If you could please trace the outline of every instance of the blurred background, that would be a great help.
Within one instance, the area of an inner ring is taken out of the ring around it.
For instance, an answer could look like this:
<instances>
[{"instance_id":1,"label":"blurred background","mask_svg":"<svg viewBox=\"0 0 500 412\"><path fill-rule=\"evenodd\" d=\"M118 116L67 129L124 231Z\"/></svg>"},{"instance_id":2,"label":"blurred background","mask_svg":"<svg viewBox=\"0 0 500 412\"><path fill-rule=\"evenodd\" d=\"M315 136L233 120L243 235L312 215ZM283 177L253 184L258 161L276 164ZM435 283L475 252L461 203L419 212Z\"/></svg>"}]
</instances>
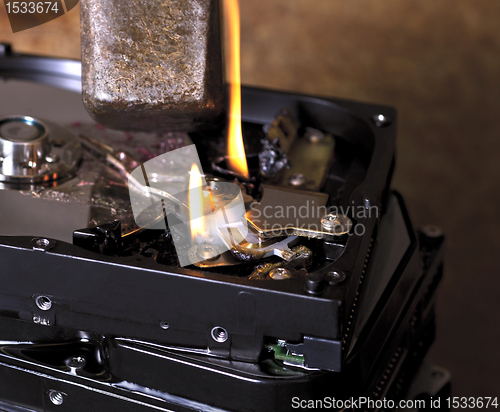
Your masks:
<instances>
[{"instance_id":1,"label":"blurred background","mask_svg":"<svg viewBox=\"0 0 500 412\"><path fill-rule=\"evenodd\" d=\"M430 361L452 371L453 396L500 396L500 169L500 2L489 0L452 0L389 1L371 0L240 0L242 24L242 82L249 85L384 104L396 107L399 111L397 168L393 184L404 196L416 225L433 224L440 226L447 235L445 276L438 298L438 337L428 357ZM75 8L62 17L38 27L13 34L4 8L0 5L0 41L10 42L16 51L80 59L79 9Z\"/></svg>"}]
</instances>

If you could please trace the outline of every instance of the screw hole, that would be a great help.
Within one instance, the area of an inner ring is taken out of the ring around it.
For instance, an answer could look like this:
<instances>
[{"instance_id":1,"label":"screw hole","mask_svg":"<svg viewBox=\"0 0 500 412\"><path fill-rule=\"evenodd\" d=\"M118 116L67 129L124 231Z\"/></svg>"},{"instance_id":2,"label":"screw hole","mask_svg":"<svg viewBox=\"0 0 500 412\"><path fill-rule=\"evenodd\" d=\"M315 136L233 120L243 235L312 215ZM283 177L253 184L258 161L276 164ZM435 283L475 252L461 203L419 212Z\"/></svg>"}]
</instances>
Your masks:
<instances>
[{"instance_id":1,"label":"screw hole","mask_svg":"<svg viewBox=\"0 0 500 412\"><path fill-rule=\"evenodd\" d=\"M35 301L38 308L44 311L47 311L51 309L52 303L51 299L49 297L45 296L38 296Z\"/></svg>"},{"instance_id":2,"label":"screw hole","mask_svg":"<svg viewBox=\"0 0 500 412\"><path fill-rule=\"evenodd\" d=\"M345 280L346 276L346 274L344 272L340 271L331 271L327 273L327 279L330 285L334 285L340 283Z\"/></svg>"},{"instance_id":3,"label":"screw hole","mask_svg":"<svg viewBox=\"0 0 500 412\"><path fill-rule=\"evenodd\" d=\"M226 342L228 338L228 332L223 328L219 326L212 328L211 334L212 338L217 342L222 343Z\"/></svg>"},{"instance_id":4,"label":"screw hole","mask_svg":"<svg viewBox=\"0 0 500 412\"><path fill-rule=\"evenodd\" d=\"M51 402L55 405L61 405L63 402L64 401L63 394L57 391L50 391L49 394L49 398Z\"/></svg>"}]
</instances>

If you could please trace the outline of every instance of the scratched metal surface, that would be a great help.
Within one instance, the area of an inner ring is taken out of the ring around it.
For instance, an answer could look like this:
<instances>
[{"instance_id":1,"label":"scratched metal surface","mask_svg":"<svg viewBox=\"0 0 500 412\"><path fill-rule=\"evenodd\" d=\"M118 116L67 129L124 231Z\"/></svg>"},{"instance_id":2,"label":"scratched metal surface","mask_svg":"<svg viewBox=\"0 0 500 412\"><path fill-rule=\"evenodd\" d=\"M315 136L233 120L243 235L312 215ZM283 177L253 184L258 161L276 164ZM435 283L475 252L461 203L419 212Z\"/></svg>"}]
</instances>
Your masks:
<instances>
[{"instance_id":1,"label":"scratched metal surface","mask_svg":"<svg viewBox=\"0 0 500 412\"><path fill-rule=\"evenodd\" d=\"M222 63L218 0L122 0L118 1L82 0L81 8L83 99L87 108L96 121L108 127L125 130L193 130L218 120L224 109L223 100Z\"/></svg>"}]
</instances>

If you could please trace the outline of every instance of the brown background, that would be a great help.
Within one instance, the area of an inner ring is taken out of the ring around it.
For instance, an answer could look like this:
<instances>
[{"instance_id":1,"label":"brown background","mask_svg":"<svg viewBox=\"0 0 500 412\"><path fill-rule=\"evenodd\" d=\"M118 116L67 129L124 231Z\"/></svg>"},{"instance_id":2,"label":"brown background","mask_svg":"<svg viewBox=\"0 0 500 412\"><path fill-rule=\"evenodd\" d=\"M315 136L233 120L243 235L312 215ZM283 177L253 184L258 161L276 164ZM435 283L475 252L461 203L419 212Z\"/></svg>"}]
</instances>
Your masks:
<instances>
[{"instance_id":1,"label":"brown background","mask_svg":"<svg viewBox=\"0 0 500 412\"><path fill-rule=\"evenodd\" d=\"M399 110L398 165L394 184L405 196L415 222L419 225L433 223L442 227L448 236L446 276L440 292L438 308L438 339L429 356L430 360L452 370L455 396L500 396L500 243L499 239L500 121L500 2L493 0L342 0L241 0L242 24L242 79L245 84L393 105ZM0 5L0 40L9 41L20 51L57 56L79 58L79 11L75 9L62 18L25 32L11 34L4 7Z\"/></svg>"}]
</instances>

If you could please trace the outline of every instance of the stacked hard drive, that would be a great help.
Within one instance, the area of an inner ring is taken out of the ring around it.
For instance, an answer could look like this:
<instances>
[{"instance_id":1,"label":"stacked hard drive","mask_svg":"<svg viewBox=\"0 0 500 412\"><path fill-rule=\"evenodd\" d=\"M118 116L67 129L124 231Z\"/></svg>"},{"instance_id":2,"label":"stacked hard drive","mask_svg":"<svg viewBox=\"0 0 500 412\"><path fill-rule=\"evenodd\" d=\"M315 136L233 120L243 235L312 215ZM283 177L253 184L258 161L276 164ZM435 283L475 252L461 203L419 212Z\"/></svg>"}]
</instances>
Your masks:
<instances>
[{"instance_id":1,"label":"stacked hard drive","mask_svg":"<svg viewBox=\"0 0 500 412\"><path fill-rule=\"evenodd\" d=\"M0 60L0 130L0 411L33 411L171 411L282 411L328 407L334 409L391 409L400 400L440 396L448 386L447 373L422 363L435 334L434 296L442 275L443 234L432 226L420 231L413 227L402 197L390 187L394 167L396 112L390 107L242 87L242 116L248 175L241 176L229 169L224 127L199 128L189 133L164 129L160 132L110 130L93 121L82 106L80 62L17 54L4 44ZM147 165L172 153L196 153L213 202L241 199L240 221L217 241L197 239L194 246L180 245L183 238L193 239L185 225L190 176L174 161L151 174ZM136 213L131 180L142 167L146 180L178 185L178 197L153 187L158 201Z\"/></svg>"}]
</instances>

